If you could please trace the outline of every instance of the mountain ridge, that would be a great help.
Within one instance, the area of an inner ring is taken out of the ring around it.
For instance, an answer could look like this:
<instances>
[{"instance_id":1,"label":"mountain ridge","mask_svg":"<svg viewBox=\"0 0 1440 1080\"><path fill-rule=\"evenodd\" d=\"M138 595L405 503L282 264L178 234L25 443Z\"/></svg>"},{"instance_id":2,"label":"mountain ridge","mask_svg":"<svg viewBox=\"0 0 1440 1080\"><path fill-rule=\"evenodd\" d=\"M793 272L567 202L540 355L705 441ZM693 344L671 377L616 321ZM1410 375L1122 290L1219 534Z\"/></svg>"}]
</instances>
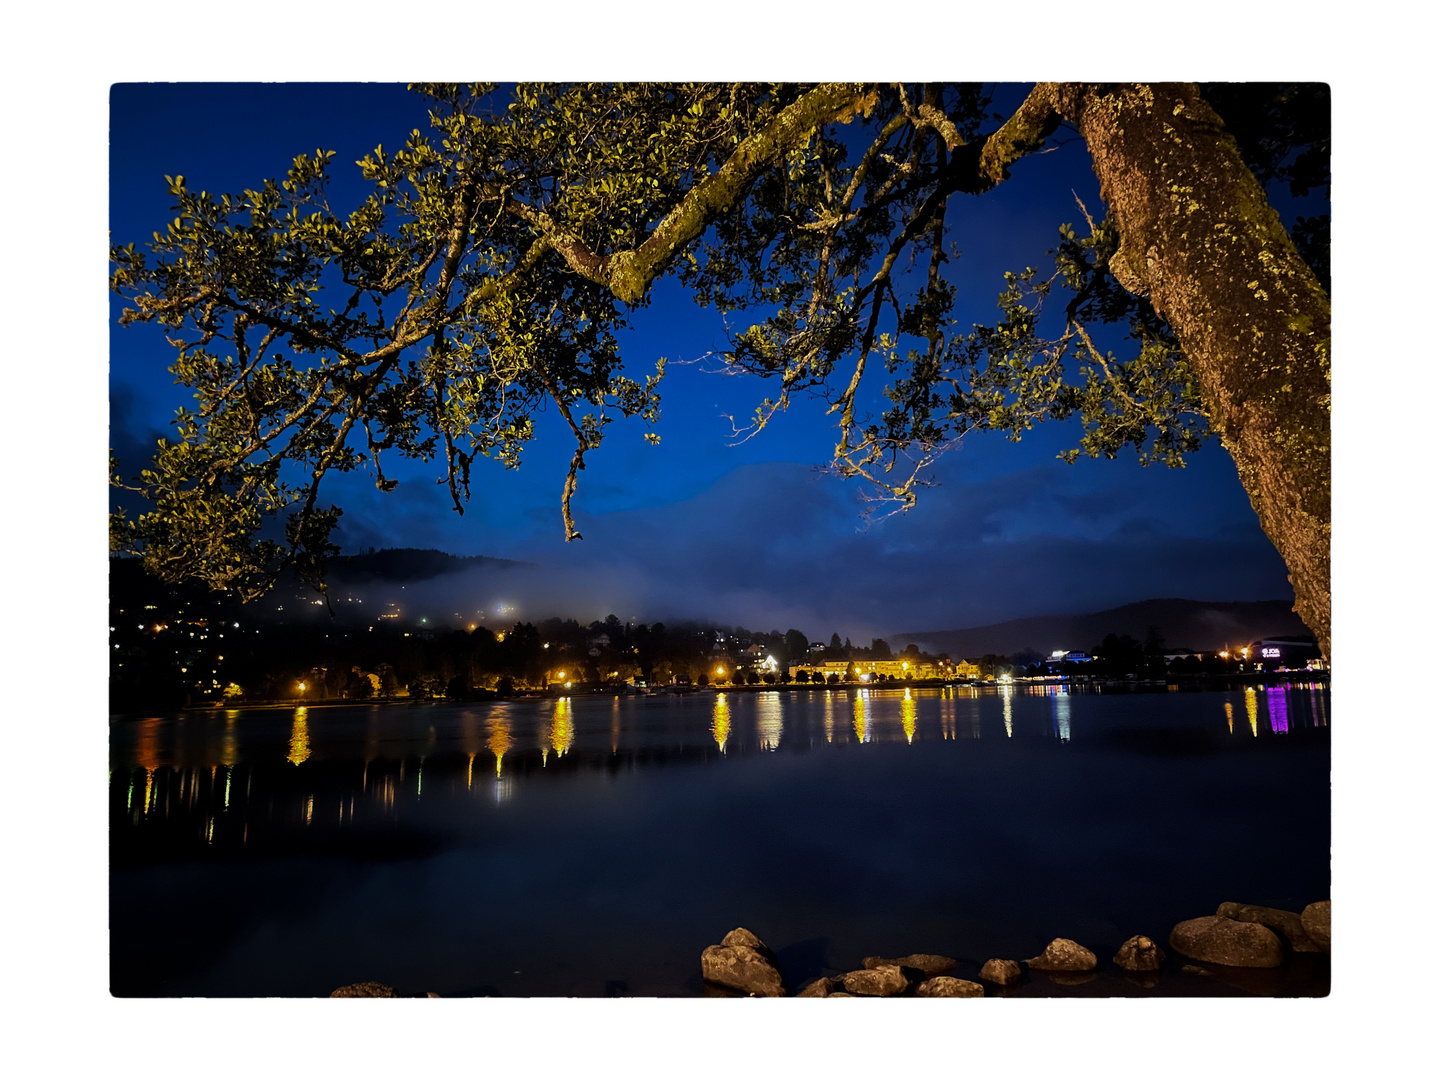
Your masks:
<instances>
[{"instance_id":1,"label":"mountain ridge","mask_svg":"<svg viewBox=\"0 0 1440 1080\"><path fill-rule=\"evenodd\" d=\"M1310 631L1293 611L1293 600L1237 601L1199 601L1181 598L1167 598L1142 601L1100 611L1080 614L1034 616L967 628L899 633L889 639L897 648L912 643L927 651L958 657L974 657L988 654L1011 655L1028 649L1045 655L1057 649L1090 651L1108 634L1127 635L1143 641L1151 626L1156 628L1170 648L1188 648L1204 653L1244 644L1263 637L1309 635Z\"/></svg>"}]
</instances>

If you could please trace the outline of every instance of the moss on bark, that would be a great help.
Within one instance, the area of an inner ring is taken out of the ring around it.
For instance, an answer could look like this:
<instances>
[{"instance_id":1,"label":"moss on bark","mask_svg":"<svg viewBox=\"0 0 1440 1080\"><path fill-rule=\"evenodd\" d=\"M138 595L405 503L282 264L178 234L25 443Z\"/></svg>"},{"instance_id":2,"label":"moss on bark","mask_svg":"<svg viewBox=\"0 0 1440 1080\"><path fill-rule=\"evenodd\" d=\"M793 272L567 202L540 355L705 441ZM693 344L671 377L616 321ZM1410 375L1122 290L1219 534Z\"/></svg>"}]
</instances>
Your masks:
<instances>
[{"instance_id":1,"label":"moss on bark","mask_svg":"<svg viewBox=\"0 0 1440 1080\"><path fill-rule=\"evenodd\" d=\"M1287 563L1300 617L1313 629L1327 658L1330 654L1330 306L1328 295L1300 255L1220 120L1192 84L1093 86L1069 84L1044 90L1060 114L1076 126L1088 143L1104 197L1118 226L1122 244L1110 267L1124 286L1148 298L1173 329L1197 373L1209 421L1232 456L1260 523Z\"/></svg>"}]
</instances>

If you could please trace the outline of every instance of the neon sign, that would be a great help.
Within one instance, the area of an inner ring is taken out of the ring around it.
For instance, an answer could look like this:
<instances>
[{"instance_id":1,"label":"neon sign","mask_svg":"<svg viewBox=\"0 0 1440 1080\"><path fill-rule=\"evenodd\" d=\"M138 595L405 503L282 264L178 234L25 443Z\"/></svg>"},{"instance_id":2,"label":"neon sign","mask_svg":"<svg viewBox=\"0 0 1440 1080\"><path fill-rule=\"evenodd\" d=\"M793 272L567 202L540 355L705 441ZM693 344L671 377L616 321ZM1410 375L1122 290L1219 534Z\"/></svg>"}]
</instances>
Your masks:
<instances>
[{"instance_id":1,"label":"neon sign","mask_svg":"<svg viewBox=\"0 0 1440 1080\"><path fill-rule=\"evenodd\" d=\"M1279 658L1280 654L1280 649L1276 647L1266 647L1261 650L1262 657L1269 658Z\"/></svg>"}]
</instances>

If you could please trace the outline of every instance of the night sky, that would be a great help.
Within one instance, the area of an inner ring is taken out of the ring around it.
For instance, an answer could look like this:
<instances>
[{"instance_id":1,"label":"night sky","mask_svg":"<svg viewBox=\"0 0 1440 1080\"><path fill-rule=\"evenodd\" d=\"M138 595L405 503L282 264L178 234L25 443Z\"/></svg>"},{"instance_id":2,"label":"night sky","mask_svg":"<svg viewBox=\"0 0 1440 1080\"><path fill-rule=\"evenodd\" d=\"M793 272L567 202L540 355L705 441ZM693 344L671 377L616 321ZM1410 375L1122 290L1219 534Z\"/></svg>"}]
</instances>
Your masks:
<instances>
[{"instance_id":1,"label":"night sky","mask_svg":"<svg viewBox=\"0 0 1440 1080\"><path fill-rule=\"evenodd\" d=\"M1133 454L1066 466L1054 456L1076 442L1078 425L1045 424L1014 445L998 435L975 434L941 464L915 511L866 525L860 517L862 488L820 473L835 438L819 402L800 402L752 441L735 446L726 414L746 416L767 391L762 382L708 373L705 355L727 342L724 322L667 280L635 316L622 344L632 375L643 375L660 355L669 358L658 448L643 443L639 422L617 422L582 474L574 510L583 541L565 545L558 503L572 444L553 409L539 416L538 435L517 472L480 460L464 518L452 510L434 464L396 468L400 488L382 496L365 475L329 477L321 495L346 509L336 538L346 554L373 547L422 547L524 560L533 567L499 588L477 581L475 603L511 602L522 617L700 618L767 629L797 627L813 637L836 630L851 637L976 625L1031 615L1091 611L1157 596L1229 601L1290 598L1283 562L1261 531L1228 456L1214 439L1181 470L1139 466ZM163 175L182 173L191 188L235 192L283 174L297 152L335 149L333 205L356 205L366 188L351 163L379 143L392 148L426 121L423 103L398 84L117 84L111 91L110 220L113 241L141 243L171 215ZM1077 195L1098 219L1103 207L1084 144L1076 139L1050 153L1020 162L1009 181L985 196L951 199L949 237L964 253L948 270L959 287L961 324L993 320L1003 270L1047 265L1061 222L1082 222ZM156 328L111 326L111 440L124 472L134 472L188 396L166 372L173 355ZM997 87L996 109L1017 103L1026 86Z\"/></svg>"}]
</instances>

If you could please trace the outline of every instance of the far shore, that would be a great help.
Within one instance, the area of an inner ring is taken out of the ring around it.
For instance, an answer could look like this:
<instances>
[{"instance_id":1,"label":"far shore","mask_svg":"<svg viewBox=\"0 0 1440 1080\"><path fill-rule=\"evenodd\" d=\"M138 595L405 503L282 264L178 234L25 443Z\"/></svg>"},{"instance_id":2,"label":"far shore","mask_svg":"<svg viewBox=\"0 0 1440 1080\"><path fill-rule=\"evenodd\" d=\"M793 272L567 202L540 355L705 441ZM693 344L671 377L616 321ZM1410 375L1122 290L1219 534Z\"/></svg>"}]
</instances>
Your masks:
<instances>
[{"instance_id":1,"label":"far shore","mask_svg":"<svg viewBox=\"0 0 1440 1080\"><path fill-rule=\"evenodd\" d=\"M993 681L973 682L939 680L916 680L874 683L848 682L829 684L787 682L771 684L704 686L666 684L640 689L628 686L562 690L555 688L519 691L504 697L484 689L467 698L376 697L365 699L281 699L232 703L214 702L151 708L142 712L111 713L111 721L143 718L143 713L198 712L249 712L377 706L411 707L485 703L495 701L534 701L574 698L685 696L716 693L812 692L861 689L887 691L955 689L985 689L996 691L1009 687L1057 686L1126 693L1211 690L1258 683L1329 681L1329 671L1286 671L1185 675L1160 680L1040 677L1016 678L1008 682Z\"/></svg>"}]
</instances>

